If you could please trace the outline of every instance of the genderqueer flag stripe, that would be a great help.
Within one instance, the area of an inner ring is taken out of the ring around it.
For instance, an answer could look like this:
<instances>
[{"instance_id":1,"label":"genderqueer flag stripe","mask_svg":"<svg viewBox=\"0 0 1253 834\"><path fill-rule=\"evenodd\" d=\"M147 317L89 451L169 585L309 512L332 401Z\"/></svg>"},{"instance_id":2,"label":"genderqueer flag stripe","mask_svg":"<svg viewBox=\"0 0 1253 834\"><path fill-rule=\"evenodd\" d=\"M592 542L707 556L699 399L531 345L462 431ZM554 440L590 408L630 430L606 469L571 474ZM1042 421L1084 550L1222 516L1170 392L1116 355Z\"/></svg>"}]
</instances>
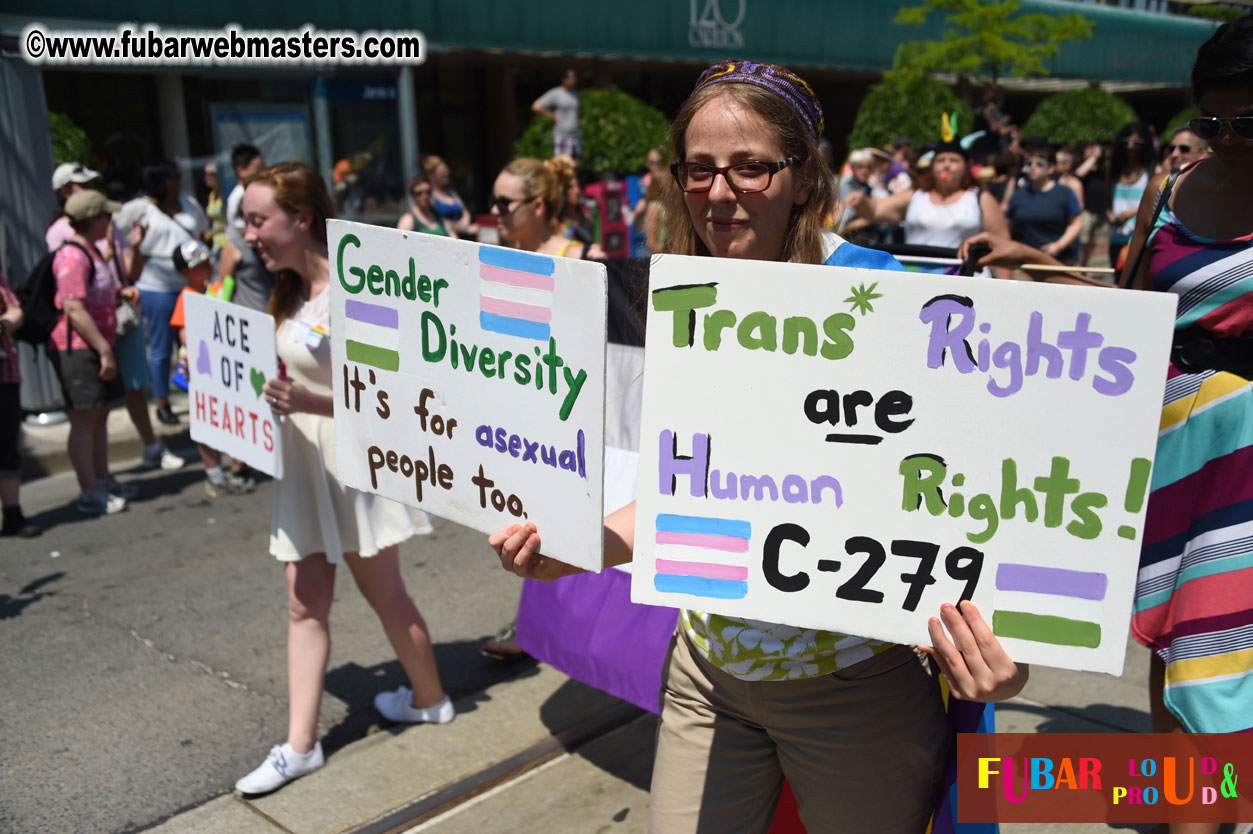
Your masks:
<instances>
[{"instance_id":1,"label":"genderqueer flag stripe","mask_svg":"<svg viewBox=\"0 0 1253 834\"><path fill-rule=\"evenodd\" d=\"M1091 648L1098 648L1101 642L1101 626L1097 623L1055 616L1013 611L998 610L993 612L993 633L999 637L1007 637L1057 645Z\"/></svg>"},{"instance_id":2,"label":"genderqueer flag stripe","mask_svg":"<svg viewBox=\"0 0 1253 834\"><path fill-rule=\"evenodd\" d=\"M348 299L345 303L345 317L368 324L380 326L392 329L399 329L398 312L396 308Z\"/></svg>"},{"instance_id":3,"label":"genderqueer flag stripe","mask_svg":"<svg viewBox=\"0 0 1253 834\"><path fill-rule=\"evenodd\" d=\"M1108 585L1108 578L1104 573L1089 572L1034 565L1011 563L1001 563L998 567L996 577L996 588L1000 590L1029 592L1094 600L1104 600Z\"/></svg>"},{"instance_id":4,"label":"genderqueer flag stripe","mask_svg":"<svg viewBox=\"0 0 1253 834\"><path fill-rule=\"evenodd\" d=\"M352 340L346 340L346 356L349 361L369 365L383 370L396 371L399 367L399 355L397 351Z\"/></svg>"}]
</instances>

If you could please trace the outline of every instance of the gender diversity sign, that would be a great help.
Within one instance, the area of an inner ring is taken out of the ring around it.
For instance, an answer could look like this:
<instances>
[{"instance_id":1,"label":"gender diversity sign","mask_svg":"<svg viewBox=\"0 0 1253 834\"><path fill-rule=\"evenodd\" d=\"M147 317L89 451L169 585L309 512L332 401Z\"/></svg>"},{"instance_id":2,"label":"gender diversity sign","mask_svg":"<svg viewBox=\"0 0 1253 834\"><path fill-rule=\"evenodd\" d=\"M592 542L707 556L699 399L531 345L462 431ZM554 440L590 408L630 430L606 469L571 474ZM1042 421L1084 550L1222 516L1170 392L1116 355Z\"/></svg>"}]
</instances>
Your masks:
<instances>
[{"instance_id":1,"label":"gender diversity sign","mask_svg":"<svg viewBox=\"0 0 1253 834\"><path fill-rule=\"evenodd\" d=\"M971 597L1014 660L1117 674L1121 671L1173 324L1174 297L1149 293L814 266L663 256L653 260L650 283L632 600L913 644L931 644L926 623L944 603Z\"/></svg>"},{"instance_id":2,"label":"gender diversity sign","mask_svg":"<svg viewBox=\"0 0 1253 834\"><path fill-rule=\"evenodd\" d=\"M546 555L596 571L602 566L602 528L607 280L604 265L341 221L328 221L338 479L346 485L385 496L487 533L530 520L541 530Z\"/></svg>"},{"instance_id":3,"label":"gender diversity sign","mask_svg":"<svg viewBox=\"0 0 1253 834\"><path fill-rule=\"evenodd\" d=\"M184 304L189 390L190 432L192 439L220 451L278 479L283 478L281 436L274 414L261 393L265 381L278 376L274 320L270 315L194 293L184 293Z\"/></svg>"}]
</instances>

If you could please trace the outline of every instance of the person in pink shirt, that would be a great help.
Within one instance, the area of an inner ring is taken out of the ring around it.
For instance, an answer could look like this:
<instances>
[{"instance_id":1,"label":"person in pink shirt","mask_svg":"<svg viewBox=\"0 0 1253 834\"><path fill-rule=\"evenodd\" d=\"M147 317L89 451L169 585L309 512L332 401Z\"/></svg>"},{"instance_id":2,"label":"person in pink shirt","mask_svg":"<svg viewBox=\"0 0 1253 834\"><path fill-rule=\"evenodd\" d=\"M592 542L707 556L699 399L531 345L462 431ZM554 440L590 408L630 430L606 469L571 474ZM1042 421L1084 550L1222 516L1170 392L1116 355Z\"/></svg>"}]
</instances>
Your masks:
<instances>
[{"instance_id":1,"label":"person in pink shirt","mask_svg":"<svg viewBox=\"0 0 1253 834\"><path fill-rule=\"evenodd\" d=\"M155 436L148 407L147 391L151 386L147 362L146 328L139 326L127 332L119 334L115 347L127 410L132 422L144 445L142 468L171 471L182 467L185 461L165 448ZM54 252L74 236L74 230L63 210L67 200L76 193L88 189L99 190L101 174L78 163L62 163L54 172L52 183L61 213L45 233L45 240L49 251ZM146 229L137 223L125 230L111 223L106 234L95 243L103 259L119 272L119 280L126 285L134 250L142 240Z\"/></svg>"},{"instance_id":2,"label":"person in pink shirt","mask_svg":"<svg viewBox=\"0 0 1253 834\"><path fill-rule=\"evenodd\" d=\"M138 294L134 288L122 289L113 266L101 256L94 244L109 231L110 215L121 207L96 190L82 190L69 197L63 210L75 233L57 252L52 263L57 286L54 302L62 311L52 335L50 356L60 379L71 426L67 450L81 489L76 508L86 515L112 514L127 509L127 499L137 494L133 486L120 484L108 472L107 416L113 402L123 396L114 349L116 338L116 309L119 298L132 298Z\"/></svg>"}]
</instances>

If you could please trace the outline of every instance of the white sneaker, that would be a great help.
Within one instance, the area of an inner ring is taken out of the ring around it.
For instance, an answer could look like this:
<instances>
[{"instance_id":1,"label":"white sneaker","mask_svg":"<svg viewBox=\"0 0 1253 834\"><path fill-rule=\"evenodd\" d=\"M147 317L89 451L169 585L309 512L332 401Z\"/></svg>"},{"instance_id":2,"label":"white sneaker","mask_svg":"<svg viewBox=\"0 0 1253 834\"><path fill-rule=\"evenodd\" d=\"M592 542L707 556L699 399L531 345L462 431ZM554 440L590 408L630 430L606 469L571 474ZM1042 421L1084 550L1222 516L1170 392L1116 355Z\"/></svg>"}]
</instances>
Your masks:
<instances>
[{"instance_id":1,"label":"white sneaker","mask_svg":"<svg viewBox=\"0 0 1253 834\"><path fill-rule=\"evenodd\" d=\"M127 509L128 503L126 499L120 496L110 494L101 489L97 489L90 493L81 493L76 503L76 510L85 515L102 515L119 513Z\"/></svg>"},{"instance_id":2,"label":"white sneaker","mask_svg":"<svg viewBox=\"0 0 1253 834\"><path fill-rule=\"evenodd\" d=\"M182 468L186 462L183 458L173 453L166 448L162 446L151 451L144 450L141 469L146 470L160 469L166 471L173 471Z\"/></svg>"},{"instance_id":3,"label":"white sneaker","mask_svg":"<svg viewBox=\"0 0 1253 834\"><path fill-rule=\"evenodd\" d=\"M426 723L445 724L451 722L456 715L451 701L447 695L435 706L420 709L412 706L412 690L403 686L394 691L380 693L374 700L374 706L379 713L392 722L401 723Z\"/></svg>"},{"instance_id":4,"label":"white sneaker","mask_svg":"<svg viewBox=\"0 0 1253 834\"><path fill-rule=\"evenodd\" d=\"M307 754L298 754L286 743L272 747L265 761L256 769L236 782L235 789L245 794L262 794L274 791L293 780L321 768L325 762L319 740Z\"/></svg>"}]
</instances>

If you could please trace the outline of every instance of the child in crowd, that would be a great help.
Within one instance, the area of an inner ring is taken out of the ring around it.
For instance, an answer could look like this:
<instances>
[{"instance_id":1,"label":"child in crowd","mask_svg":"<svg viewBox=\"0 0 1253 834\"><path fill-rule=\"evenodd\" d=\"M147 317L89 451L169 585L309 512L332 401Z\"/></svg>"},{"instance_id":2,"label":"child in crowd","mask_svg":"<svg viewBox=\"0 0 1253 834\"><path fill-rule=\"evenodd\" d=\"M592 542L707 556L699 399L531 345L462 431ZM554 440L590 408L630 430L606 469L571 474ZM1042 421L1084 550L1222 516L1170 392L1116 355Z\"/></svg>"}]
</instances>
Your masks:
<instances>
[{"instance_id":1,"label":"child in crowd","mask_svg":"<svg viewBox=\"0 0 1253 834\"><path fill-rule=\"evenodd\" d=\"M212 268L209 249L199 241L189 239L176 248L173 257L175 268L188 279L188 286L179 294L169 325L177 331L180 346L179 357L180 372L188 377L184 305L184 300L188 293L203 294L212 276ZM207 478L205 488L209 496L214 498L226 495L245 494L254 491L255 482L230 470L223 471L221 452L197 442L197 447L204 465Z\"/></svg>"}]
</instances>

